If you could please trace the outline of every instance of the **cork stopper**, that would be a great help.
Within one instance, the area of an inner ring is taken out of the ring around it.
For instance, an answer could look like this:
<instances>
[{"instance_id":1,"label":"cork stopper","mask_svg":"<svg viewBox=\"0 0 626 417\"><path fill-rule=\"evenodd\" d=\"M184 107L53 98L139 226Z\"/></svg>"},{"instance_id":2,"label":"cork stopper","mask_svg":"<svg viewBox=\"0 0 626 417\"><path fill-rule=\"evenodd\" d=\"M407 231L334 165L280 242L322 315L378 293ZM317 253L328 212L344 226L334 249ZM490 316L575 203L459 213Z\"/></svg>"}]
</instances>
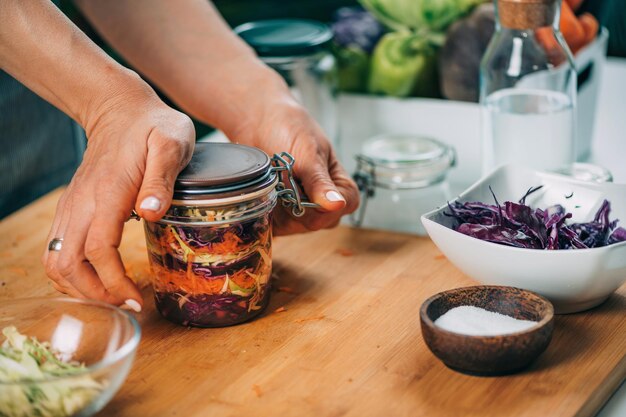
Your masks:
<instances>
[{"instance_id":1,"label":"cork stopper","mask_svg":"<svg viewBox=\"0 0 626 417\"><path fill-rule=\"evenodd\" d=\"M502 26L511 29L523 30L528 29L534 29L547 26L551 26L554 22L558 8L559 0L497 0L499 20Z\"/></svg>"}]
</instances>

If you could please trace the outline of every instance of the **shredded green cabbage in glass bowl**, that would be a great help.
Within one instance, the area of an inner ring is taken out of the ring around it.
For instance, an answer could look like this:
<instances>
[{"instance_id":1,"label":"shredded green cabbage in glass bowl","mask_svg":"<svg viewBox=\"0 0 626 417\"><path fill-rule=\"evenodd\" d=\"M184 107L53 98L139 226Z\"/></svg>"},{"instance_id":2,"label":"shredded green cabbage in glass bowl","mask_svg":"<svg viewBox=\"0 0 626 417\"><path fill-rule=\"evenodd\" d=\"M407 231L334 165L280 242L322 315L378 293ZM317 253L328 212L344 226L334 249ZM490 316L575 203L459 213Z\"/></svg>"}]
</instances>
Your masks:
<instances>
[{"instance_id":1,"label":"shredded green cabbage in glass bowl","mask_svg":"<svg viewBox=\"0 0 626 417\"><path fill-rule=\"evenodd\" d=\"M85 372L85 364L62 360L60 353L53 350L48 342L41 342L34 338L22 334L13 326L9 326L1 330L6 339L0 347L0 417L65 417L74 416L90 404L106 388L106 383L97 381Z\"/></svg>"}]
</instances>

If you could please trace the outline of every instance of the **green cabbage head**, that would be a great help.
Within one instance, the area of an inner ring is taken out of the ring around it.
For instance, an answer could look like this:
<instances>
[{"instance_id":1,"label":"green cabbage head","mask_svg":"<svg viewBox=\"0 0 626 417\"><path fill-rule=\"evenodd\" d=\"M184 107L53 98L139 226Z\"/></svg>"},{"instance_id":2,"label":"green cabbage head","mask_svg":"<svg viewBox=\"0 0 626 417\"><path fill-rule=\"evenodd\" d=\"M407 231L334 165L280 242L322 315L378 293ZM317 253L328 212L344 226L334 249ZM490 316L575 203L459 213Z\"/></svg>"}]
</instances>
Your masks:
<instances>
[{"instance_id":1,"label":"green cabbage head","mask_svg":"<svg viewBox=\"0 0 626 417\"><path fill-rule=\"evenodd\" d=\"M417 30L428 30L438 32L443 31L452 23L469 12L477 5L489 0L359 0L361 4L379 19L383 23L393 29L397 30L405 28Z\"/></svg>"}]
</instances>

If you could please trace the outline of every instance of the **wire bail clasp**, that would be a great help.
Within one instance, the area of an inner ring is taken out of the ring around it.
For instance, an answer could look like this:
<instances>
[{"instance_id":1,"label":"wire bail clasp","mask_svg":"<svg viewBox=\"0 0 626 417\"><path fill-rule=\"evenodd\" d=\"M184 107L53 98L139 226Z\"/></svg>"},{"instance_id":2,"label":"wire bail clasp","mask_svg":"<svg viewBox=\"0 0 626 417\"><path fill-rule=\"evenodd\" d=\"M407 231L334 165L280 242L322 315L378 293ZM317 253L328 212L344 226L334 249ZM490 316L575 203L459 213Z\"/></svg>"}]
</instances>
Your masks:
<instances>
[{"instance_id":1,"label":"wire bail clasp","mask_svg":"<svg viewBox=\"0 0 626 417\"><path fill-rule=\"evenodd\" d=\"M293 167L295 163L295 158L290 154L286 152L282 152L279 154L275 154L272 158L272 170L278 174L279 181L276 187L278 197L281 201L282 206L286 208L291 207L291 212L294 217L300 217L304 215L306 208L319 208L319 205L308 201L305 195L301 192L293 173Z\"/></svg>"},{"instance_id":2,"label":"wire bail clasp","mask_svg":"<svg viewBox=\"0 0 626 417\"><path fill-rule=\"evenodd\" d=\"M366 209L368 200L375 195L375 182L376 174L375 165L372 160L362 155L356 155L357 166L353 176L353 178L361 194L361 202L356 213L350 215L350 220L355 227L360 227L364 219Z\"/></svg>"}]
</instances>

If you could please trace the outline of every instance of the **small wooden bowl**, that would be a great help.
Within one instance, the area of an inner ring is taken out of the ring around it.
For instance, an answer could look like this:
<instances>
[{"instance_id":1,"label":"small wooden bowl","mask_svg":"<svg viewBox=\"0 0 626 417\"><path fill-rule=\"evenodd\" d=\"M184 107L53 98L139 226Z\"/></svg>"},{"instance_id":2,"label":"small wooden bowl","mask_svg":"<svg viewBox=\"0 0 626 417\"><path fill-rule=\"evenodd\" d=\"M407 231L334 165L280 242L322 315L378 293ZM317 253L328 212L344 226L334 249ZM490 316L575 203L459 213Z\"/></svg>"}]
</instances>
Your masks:
<instances>
[{"instance_id":1,"label":"small wooden bowl","mask_svg":"<svg viewBox=\"0 0 626 417\"><path fill-rule=\"evenodd\" d=\"M422 335L429 349L450 368L457 371L474 375L502 375L514 373L526 367L546 349L552 337L554 312L552 304L546 299L532 292L511 287L501 286L473 286L450 290L435 295L426 300L421 307L420 316ZM496 336L474 336L451 332L435 325L434 321L454 307L470 305L506 315L519 319L537 321L536 325L524 331Z\"/></svg>"}]
</instances>

